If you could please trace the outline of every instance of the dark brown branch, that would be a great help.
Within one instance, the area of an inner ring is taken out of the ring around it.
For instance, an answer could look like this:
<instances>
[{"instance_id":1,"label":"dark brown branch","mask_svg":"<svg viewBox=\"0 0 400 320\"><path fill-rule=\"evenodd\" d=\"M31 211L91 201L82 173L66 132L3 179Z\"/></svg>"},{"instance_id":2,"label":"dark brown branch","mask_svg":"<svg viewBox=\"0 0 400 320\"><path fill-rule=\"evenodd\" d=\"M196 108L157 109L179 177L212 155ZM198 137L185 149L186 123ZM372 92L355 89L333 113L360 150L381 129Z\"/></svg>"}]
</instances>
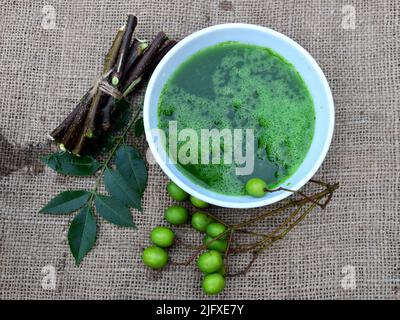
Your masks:
<instances>
[{"instance_id":1,"label":"dark brown branch","mask_svg":"<svg viewBox=\"0 0 400 320\"><path fill-rule=\"evenodd\" d=\"M130 53L128 57L128 61L126 63L126 70L130 70L131 70L134 65L143 54L143 53L147 47L147 44L136 39L135 38L129 51ZM115 100L112 96L106 98L106 101L102 109L102 127L104 131L108 131L111 126L111 115ZM129 71L125 71L125 75L129 73ZM121 81L124 83L124 79Z\"/></svg>"},{"instance_id":2,"label":"dark brown branch","mask_svg":"<svg viewBox=\"0 0 400 320\"><path fill-rule=\"evenodd\" d=\"M159 63L162 59L177 43L178 42L174 40L170 40L166 42L166 43L159 51L156 57L149 65L147 69L147 70L146 74L149 78Z\"/></svg>"},{"instance_id":3,"label":"dark brown branch","mask_svg":"<svg viewBox=\"0 0 400 320\"><path fill-rule=\"evenodd\" d=\"M109 71L115 65L118 55L119 51L121 47L124 34L125 34L126 26L124 26L118 30L116 35L113 40L112 44L104 60L102 72L105 73Z\"/></svg>"},{"instance_id":4,"label":"dark brown branch","mask_svg":"<svg viewBox=\"0 0 400 320\"><path fill-rule=\"evenodd\" d=\"M85 121L87 114L91 104L92 99L92 95L90 94L86 96L81 99L79 112L78 112L73 121L66 131L60 142L64 145L67 150L71 150L74 146L76 141L83 131L83 125Z\"/></svg>"},{"instance_id":5,"label":"dark brown branch","mask_svg":"<svg viewBox=\"0 0 400 320\"><path fill-rule=\"evenodd\" d=\"M235 229L231 229L228 240L227 245L226 251L224 255L224 261L225 269L225 273L228 273L229 271L229 263L228 265L229 255L231 250L233 238L235 231Z\"/></svg>"},{"instance_id":6,"label":"dark brown branch","mask_svg":"<svg viewBox=\"0 0 400 320\"><path fill-rule=\"evenodd\" d=\"M122 42L120 47L119 52L115 66L115 70L112 76L112 81L113 85L117 86L119 84L120 80L123 75L123 70L126 70L126 62L129 52L130 44L134 30L137 24L137 18L132 15L128 15L128 17L124 34L122 38Z\"/></svg>"},{"instance_id":7,"label":"dark brown branch","mask_svg":"<svg viewBox=\"0 0 400 320\"><path fill-rule=\"evenodd\" d=\"M80 154L86 142L86 138L92 138L95 130L96 115L98 114L99 105L102 98L103 94L99 89L95 94L91 104L85 120L84 127L79 137L75 146L72 151L75 154ZM102 74L109 72L114 66L115 61L119 51L124 33L120 28L117 33L109 50L104 61L103 69L102 70Z\"/></svg>"},{"instance_id":8,"label":"dark brown branch","mask_svg":"<svg viewBox=\"0 0 400 320\"><path fill-rule=\"evenodd\" d=\"M128 77L122 88L122 91L125 97L131 92L140 81L146 69L153 59L157 56L157 52L167 39L167 37L164 32L159 32L149 46L137 63L133 68Z\"/></svg>"},{"instance_id":9,"label":"dark brown branch","mask_svg":"<svg viewBox=\"0 0 400 320\"><path fill-rule=\"evenodd\" d=\"M316 201L310 197L308 196L304 193L300 191L297 191L289 189L283 187L279 187L276 189L264 189L265 192L269 192L270 193L281 191L285 191L293 193L297 193L298 194L309 201L314 203L322 208L323 208L323 205Z\"/></svg>"},{"instance_id":10,"label":"dark brown branch","mask_svg":"<svg viewBox=\"0 0 400 320\"><path fill-rule=\"evenodd\" d=\"M110 129L111 125L111 112L115 101L112 97L108 97L106 102L103 108L102 113L102 127L104 131L108 131Z\"/></svg>"},{"instance_id":11,"label":"dark brown branch","mask_svg":"<svg viewBox=\"0 0 400 320\"><path fill-rule=\"evenodd\" d=\"M72 124L79 112L81 112L82 107L82 103L86 103L88 97L90 93L90 90L88 90L75 107L64 120L63 120L61 124L50 133L50 136L57 142L61 142L63 136L64 136L68 129L71 124Z\"/></svg>"},{"instance_id":12,"label":"dark brown branch","mask_svg":"<svg viewBox=\"0 0 400 320\"><path fill-rule=\"evenodd\" d=\"M132 66L131 70L127 73L127 77L123 79L122 90L124 96L129 95L133 90L141 81L144 76L148 73L149 68L154 60L158 59L159 55L161 54L165 55L167 51L158 49L166 42L167 38L164 32L160 32L154 39L144 52L136 59L137 63ZM111 115L113 111L114 103L114 99L110 98L106 103L103 109L103 117L102 126L105 131L109 130L111 123ZM168 50L173 47L169 45ZM160 58L158 62L161 60Z\"/></svg>"},{"instance_id":13,"label":"dark brown branch","mask_svg":"<svg viewBox=\"0 0 400 320\"><path fill-rule=\"evenodd\" d=\"M173 41L166 42L167 38L164 32L159 32L149 46L145 42L135 39L132 41L132 36L137 24L137 18L132 15L128 15L128 19L126 25L120 29L114 39L111 47L104 60L102 76L106 74L106 79L102 80L109 80L109 74L113 71L114 80L117 79L118 84L114 83L123 93L122 97L126 97L143 79L151 73L162 58L173 46L177 42ZM61 124L50 133L51 137L62 146L76 154L80 154L90 138L94 136L99 127L109 129L111 116L115 103L115 97L121 98L121 95L117 89L111 90L111 87L102 82L98 90L98 83L84 95L79 103L62 122ZM105 127L102 123L106 123Z\"/></svg>"},{"instance_id":14,"label":"dark brown branch","mask_svg":"<svg viewBox=\"0 0 400 320\"><path fill-rule=\"evenodd\" d=\"M75 139L76 141L78 134L82 133L82 122L85 118L90 104L92 100L92 92L90 88L81 99L75 108L67 117L57 128L52 131L50 135L55 139L55 141L63 144L69 150L74 147ZM115 48L116 51L119 50L119 46L120 46L124 29L121 28L114 39L111 48ZM116 55L110 55L110 51L106 56L104 66L113 66L115 62ZM103 68L103 71L107 68Z\"/></svg>"},{"instance_id":15,"label":"dark brown branch","mask_svg":"<svg viewBox=\"0 0 400 320\"><path fill-rule=\"evenodd\" d=\"M233 277L243 275L247 273L250 269L256 260L258 256L258 254L254 252L253 251L253 256L251 260L246 267L242 270L236 273L231 274L227 274L228 277Z\"/></svg>"},{"instance_id":16,"label":"dark brown branch","mask_svg":"<svg viewBox=\"0 0 400 320\"><path fill-rule=\"evenodd\" d=\"M128 74L134 65L142 55L147 48L148 44L137 39L134 39L134 40L129 50L129 53L126 64L125 75Z\"/></svg>"}]
</instances>

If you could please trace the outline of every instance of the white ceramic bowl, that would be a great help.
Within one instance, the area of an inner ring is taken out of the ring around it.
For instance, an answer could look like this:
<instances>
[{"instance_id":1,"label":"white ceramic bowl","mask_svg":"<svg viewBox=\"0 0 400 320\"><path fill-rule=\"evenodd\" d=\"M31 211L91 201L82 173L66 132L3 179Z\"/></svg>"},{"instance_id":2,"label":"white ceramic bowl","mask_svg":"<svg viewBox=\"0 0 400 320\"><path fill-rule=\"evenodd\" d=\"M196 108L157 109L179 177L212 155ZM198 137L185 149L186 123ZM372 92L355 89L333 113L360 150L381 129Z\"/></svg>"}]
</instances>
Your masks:
<instances>
[{"instance_id":1,"label":"white ceramic bowl","mask_svg":"<svg viewBox=\"0 0 400 320\"><path fill-rule=\"evenodd\" d=\"M281 191L267 194L261 198L256 198L248 196L232 196L219 194L196 184L180 172L171 161L166 161L167 157L166 152L161 144L160 139L155 139L150 130L158 127L158 101L163 86L179 65L199 50L226 41L237 41L267 47L274 50L294 65L306 83L313 98L316 116L315 133L311 146L303 162L298 169L284 184L294 190L301 188L316 172L322 163L328 151L333 133L334 125L334 105L331 92L325 76L316 62L306 50L289 38L277 32L267 28L248 24L223 24L206 28L196 32L183 39L164 57L155 70L149 82L145 96L143 116L146 137L154 158L168 177L184 190L190 194L204 201L221 207L238 208L248 208L264 206L282 200L292 193Z\"/></svg>"}]
</instances>

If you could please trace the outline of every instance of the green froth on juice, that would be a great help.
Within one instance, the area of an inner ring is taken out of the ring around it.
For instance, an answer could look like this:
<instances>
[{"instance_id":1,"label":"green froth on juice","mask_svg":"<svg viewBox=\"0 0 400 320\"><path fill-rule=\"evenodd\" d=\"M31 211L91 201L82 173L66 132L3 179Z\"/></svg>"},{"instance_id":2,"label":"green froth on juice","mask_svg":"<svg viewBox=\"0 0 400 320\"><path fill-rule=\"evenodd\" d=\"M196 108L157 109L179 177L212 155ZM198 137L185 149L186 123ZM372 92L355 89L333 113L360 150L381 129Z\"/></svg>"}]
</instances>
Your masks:
<instances>
[{"instance_id":1,"label":"green froth on juice","mask_svg":"<svg viewBox=\"0 0 400 320\"><path fill-rule=\"evenodd\" d=\"M244 184L252 177L263 178L271 188L281 183L293 174L305 158L313 139L315 122L315 113L312 98L303 80L294 67L282 57L270 49L263 47L236 42L225 42L199 51L180 65L165 85L160 96L158 109L159 119L159 128L164 130L168 137L169 121L176 121L178 131L187 128L194 129L200 138L200 129L254 129L254 171L248 175L237 175L235 168L242 166L234 162L230 164L223 163L224 140L222 138L220 148L221 162L217 164L201 164L201 147L199 138L198 164L183 164L178 161L177 168L196 183L219 193L234 195L244 195ZM178 142L178 151L187 141Z\"/></svg>"}]
</instances>

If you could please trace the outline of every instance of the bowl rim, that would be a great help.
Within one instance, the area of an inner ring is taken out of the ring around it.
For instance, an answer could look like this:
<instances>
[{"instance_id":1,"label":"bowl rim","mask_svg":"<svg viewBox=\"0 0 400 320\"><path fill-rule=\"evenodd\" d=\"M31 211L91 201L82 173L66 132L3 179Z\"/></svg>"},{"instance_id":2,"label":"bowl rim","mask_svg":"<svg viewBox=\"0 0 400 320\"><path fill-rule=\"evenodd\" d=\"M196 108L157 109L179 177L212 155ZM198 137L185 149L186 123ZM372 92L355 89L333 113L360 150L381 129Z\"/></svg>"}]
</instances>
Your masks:
<instances>
[{"instance_id":1,"label":"bowl rim","mask_svg":"<svg viewBox=\"0 0 400 320\"><path fill-rule=\"evenodd\" d=\"M173 57L180 49L188 43L205 34L210 32L224 29L237 28L263 32L278 38L286 42L293 47L309 62L316 73L324 89L328 103L327 108L328 112L329 125L326 138L321 152L311 168L307 172L297 183L291 186L291 189L297 191L309 181L319 169L327 154L332 140L334 130L335 120L334 102L331 90L327 80L322 70L310 53L299 44L287 36L270 28L252 24L240 23L227 23L212 26L199 30L189 35L177 43L163 58L157 66L152 75L148 83L146 90L143 107L143 119L146 139L150 148L152 155L162 170L172 181L189 194L208 203L218 206L228 208L254 208L269 205L277 202L293 194L287 191L276 192L274 196L266 198L262 198L258 201L248 202L230 202L209 197L185 184L170 170L158 152L150 132L151 131L149 114L150 106L150 97L152 93L155 82L167 61Z\"/></svg>"}]
</instances>

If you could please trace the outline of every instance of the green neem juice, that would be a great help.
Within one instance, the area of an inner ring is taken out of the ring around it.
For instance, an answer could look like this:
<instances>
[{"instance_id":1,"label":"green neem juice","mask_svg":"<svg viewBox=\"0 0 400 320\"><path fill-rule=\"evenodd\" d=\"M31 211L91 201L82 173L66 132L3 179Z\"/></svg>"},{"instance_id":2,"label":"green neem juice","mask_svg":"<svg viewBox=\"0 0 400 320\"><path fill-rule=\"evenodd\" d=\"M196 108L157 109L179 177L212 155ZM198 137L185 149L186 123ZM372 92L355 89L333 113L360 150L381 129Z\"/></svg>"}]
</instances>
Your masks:
<instances>
[{"instance_id":1,"label":"green neem juice","mask_svg":"<svg viewBox=\"0 0 400 320\"><path fill-rule=\"evenodd\" d=\"M186 175L200 185L220 193L232 195L244 195L244 185L252 176L264 179L271 188L281 183L293 174L304 159L310 147L314 132L315 116L312 98L303 80L293 66L282 57L270 49L263 47L236 42L226 42L201 50L182 63L166 83L160 96L158 109L159 119L159 127L168 135L170 121L175 121L178 131L187 128L194 129L200 138L202 129L232 130L239 129L253 129L254 137L253 145L254 171L245 175L238 175L236 169L241 165L234 161L230 163L224 162L225 142L221 137L219 150L221 162L217 163L202 163L202 145L198 139L197 163L182 163L177 157L177 167ZM186 141L178 141L178 149L185 145ZM246 143L241 145L246 150Z\"/></svg>"}]
</instances>

